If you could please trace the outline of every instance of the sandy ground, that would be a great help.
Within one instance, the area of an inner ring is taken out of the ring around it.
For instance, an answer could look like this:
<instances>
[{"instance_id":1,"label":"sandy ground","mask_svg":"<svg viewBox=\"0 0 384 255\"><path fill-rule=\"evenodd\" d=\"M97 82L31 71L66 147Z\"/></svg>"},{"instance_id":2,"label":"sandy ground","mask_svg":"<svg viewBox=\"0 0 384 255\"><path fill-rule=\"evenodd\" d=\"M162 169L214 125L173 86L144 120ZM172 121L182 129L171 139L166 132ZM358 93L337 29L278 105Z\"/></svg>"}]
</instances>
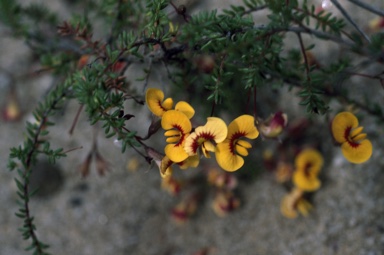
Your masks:
<instances>
[{"instance_id":1,"label":"sandy ground","mask_svg":"<svg viewBox=\"0 0 384 255\"><path fill-rule=\"evenodd\" d=\"M323 187L313 196L314 210L309 216L290 220L283 217L279 209L281 198L287 193L282 186L276 183L272 175L264 171L260 163L240 171L261 172L254 180L241 183L239 190L242 204L239 209L224 219L216 216L210 206L212 194L203 202L195 216L183 225L176 224L170 217L170 209L179 201L160 189L160 177L156 168L151 168L142 160L136 173L127 171L126 165L135 155L132 150L122 154L112 140L99 138L100 150L112 164L112 171L102 179L93 170L88 179L82 180L77 170L91 146L92 130L88 125L86 115L82 114L74 136L69 136L68 131L79 105L71 101L65 114L56 117L57 126L53 128L50 135L53 147L63 146L66 150L83 145L84 149L68 154L68 158L58 161L57 169L41 164L38 169L50 169L37 178L35 182L55 184L47 188L46 196L34 198L31 202L32 212L36 217L37 233L42 240L51 245L50 252L55 255L74 254L104 255L108 254L191 255L207 247L209 255L246 254L291 255L324 255L329 254L384 255L384 160L382 153L384 130L370 118L365 118L362 123L372 140L375 149L371 161L362 165L352 165L343 158L339 149L333 146L323 118L319 119L319 137L330 144L323 147L326 163L322 175ZM23 223L13 214L17 209L14 178L17 174L8 172L6 166L9 149L23 142L25 120L30 120L31 110L42 97L42 93L55 81L47 74L30 80L21 77L31 70L28 60L31 53L24 43L4 35L0 39L0 104L6 101L7 82L17 83L17 91L25 114L20 122L2 122L0 126L1 141L0 154L0 205L0 255L29 254L22 249L29 244L23 241L17 229ZM297 100L293 94L288 93L280 101L282 107L292 114L292 120L304 112L296 105ZM384 93L377 84L367 87L366 80L355 79L357 94L363 91L372 91L372 100L382 100ZM237 1L226 1L212 0L190 5L191 11L196 12L199 8L206 9L222 8ZM147 109L143 109L136 120L138 126L148 126L150 120ZM320 45L318 51L323 53L319 59L324 63L333 56L328 50L331 45ZM259 157L262 149L257 149L274 143L258 140L250 157ZM166 79L163 73L154 73L151 82L157 86ZM69 11L61 1L52 3L52 8L62 11L64 17ZM370 16L362 10L355 12L357 22L366 22ZM374 2L383 9L384 3L380 0ZM8 73L12 73L15 80L10 82ZM4 34L6 30L0 26L0 34ZM349 8L347 1L340 1Z\"/></svg>"}]
</instances>

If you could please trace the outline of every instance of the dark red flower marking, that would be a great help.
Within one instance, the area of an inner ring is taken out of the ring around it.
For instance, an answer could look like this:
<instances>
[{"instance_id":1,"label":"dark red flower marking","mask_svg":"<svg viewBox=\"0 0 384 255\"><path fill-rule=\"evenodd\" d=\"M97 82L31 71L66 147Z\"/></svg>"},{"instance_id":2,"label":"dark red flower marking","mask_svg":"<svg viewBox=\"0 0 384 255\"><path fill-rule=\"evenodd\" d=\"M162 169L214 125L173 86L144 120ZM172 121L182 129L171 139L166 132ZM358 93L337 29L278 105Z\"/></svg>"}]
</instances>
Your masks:
<instances>
[{"instance_id":1,"label":"dark red flower marking","mask_svg":"<svg viewBox=\"0 0 384 255\"><path fill-rule=\"evenodd\" d=\"M245 136L247 134L244 132L238 131L238 132L233 133L229 140L230 142L229 144L230 148L230 152L234 155L236 155L235 150L236 141L240 138Z\"/></svg>"},{"instance_id":2,"label":"dark red flower marking","mask_svg":"<svg viewBox=\"0 0 384 255\"><path fill-rule=\"evenodd\" d=\"M350 136L350 133L352 129L352 127L347 127L344 133L344 137L345 139L352 148L357 148L360 144L353 141Z\"/></svg>"}]
</instances>

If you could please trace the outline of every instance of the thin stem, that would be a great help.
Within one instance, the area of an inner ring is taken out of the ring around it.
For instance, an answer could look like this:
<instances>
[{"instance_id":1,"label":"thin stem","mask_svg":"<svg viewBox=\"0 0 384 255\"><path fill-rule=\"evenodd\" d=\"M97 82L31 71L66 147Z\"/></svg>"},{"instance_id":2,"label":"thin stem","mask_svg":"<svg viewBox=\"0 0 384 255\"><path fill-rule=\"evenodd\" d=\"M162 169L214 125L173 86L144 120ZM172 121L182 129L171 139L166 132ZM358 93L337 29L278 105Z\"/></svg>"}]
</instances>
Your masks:
<instances>
[{"instance_id":1,"label":"thin stem","mask_svg":"<svg viewBox=\"0 0 384 255\"><path fill-rule=\"evenodd\" d=\"M370 44L371 41L367 34L361 29L359 27L352 19L345 9L340 4L337 0L331 0L331 1L342 14L351 24Z\"/></svg>"},{"instance_id":2,"label":"thin stem","mask_svg":"<svg viewBox=\"0 0 384 255\"><path fill-rule=\"evenodd\" d=\"M372 6L366 3L362 2L358 0L349 0L347 1L351 2L356 5L371 12L381 16L384 17L384 11L375 7Z\"/></svg>"},{"instance_id":3,"label":"thin stem","mask_svg":"<svg viewBox=\"0 0 384 255\"><path fill-rule=\"evenodd\" d=\"M257 89L256 84L253 88L253 96L254 106L253 113L255 120L257 116L257 108L256 104L257 94Z\"/></svg>"},{"instance_id":4,"label":"thin stem","mask_svg":"<svg viewBox=\"0 0 384 255\"><path fill-rule=\"evenodd\" d=\"M307 80L308 81L310 81L310 69L308 60L306 52L302 38L300 33L297 33L297 34L299 41L300 46L304 61L305 65Z\"/></svg>"},{"instance_id":5,"label":"thin stem","mask_svg":"<svg viewBox=\"0 0 384 255\"><path fill-rule=\"evenodd\" d=\"M46 124L48 116L50 115L53 110L57 108L57 105L66 95L65 91L57 97L51 104L40 116L41 121L37 130L34 135L32 139L32 143L33 145L27 154L26 159L24 163L24 167L23 180L24 178L23 191L24 198L23 208L25 211L25 226L28 230L29 236L32 240L32 243L36 250L35 253L38 254L44 254L43 250L44 250L43 244L39 240L35 232L35 227L33 223L33 218L30 213L29 202L29 175L31 171L32 161L34 155L37 151L39 146L39 137L42 131Z\"/></svg>"},{"instance_id":6,"label":"thin stem","mask_svg":"<svg viewBox=\"0 0 384 255\"><path fill-rule=\"evenodd\" d=\"M267 8L267 5L260 5L262 6L258 6L254 8L250 8L250 9L242 13L241 16L249 14L253 12L256 12L264 9Z\"/></svg>"},{"instance_id":7,"label":"thin stem","mask_svg":"<svg viewBox=\"0 0 384 255\"><path fill-rule=\"evenodd\" d=\"M149 60L148 69L144 72L146 72L145 80L143 88L143 91L145 91L148 85L149 79L151 74L152 68L152 62L153 62L152 58L149 58Z\"/></svg>"},{"instance_id":8,"label":"thin stem","mask_svg":"<svg viewBox=\"0 0 384 255\"><path fill-rule=\"evenodd\" d=\"M71 127L69 131L69 134L72 135L75 127L78 121L78 119L82 110L84 106L85 105L80 105L80 106L77 112Z\"/></svg>"}]
</instances>

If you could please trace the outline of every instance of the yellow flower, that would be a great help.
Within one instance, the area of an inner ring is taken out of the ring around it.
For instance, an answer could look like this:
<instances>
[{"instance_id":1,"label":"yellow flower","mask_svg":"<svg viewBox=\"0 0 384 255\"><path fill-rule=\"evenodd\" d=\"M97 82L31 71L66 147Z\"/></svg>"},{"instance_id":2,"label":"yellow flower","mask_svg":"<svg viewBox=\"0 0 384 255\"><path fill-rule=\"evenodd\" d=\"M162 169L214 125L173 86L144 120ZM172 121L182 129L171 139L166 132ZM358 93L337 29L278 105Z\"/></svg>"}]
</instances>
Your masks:
<instances>
[{"instance_id":1,"label":"yellow flower","mask_svg":"<svg viewBox=\"0 0 384 255\"><path fill-rule=\"evenodd\" d=\"M190 119L194 116L195 112L192 106L188 103L184 101L179 101L175 106L175 110L179 111L183 113Z\"/></svg>"},{"instance_id":2,"label":"yellow flower","mask_svg":"<svg viewBox=\"0 0 384 255\"><path fill-rule=\"evenodd\" d=\"M173 100L172 98L168 98L164 100L164 94L161 90L153 88L149 88L146 92L146 97L145 97L149 110L155 115L159 117L162 117L165 112L172 109L173 105Z\"/></svg>"},{"instance_id":3,"label":"yellow flower","mask_svg":"<svg viewBox=\"0 0 384 255\"><path fill-rule=\"evenodd\" d=\"M305 149L296 156L295 161L295 166L296 168L293 174L293 182L297 188L303 191L307 191L309 192L314 191L320 188L321 184L320 180L318 179L318 175L323 164L323 158L317 150L313 149Z\"/></svg>"},{"instance_id":4,"label":"yellow flower","mask_svg":"<svg viewBox=\"0 0 384 255\"><path fill-rule=\"evenodd\" d=\"M244 163L244 159L240 156L247 156L248 154L247 148L248 149L252 147L250 143L239 138L245 137L250 139L254 139L258 137L259 133L255 126L254 121L254 117L247 115L242 115L231 122L228 127L228 133L226 138L223 142L218 144L216 148L216 159L218 163L224 170L229 171L235 171L242 167Z\"/></svg>"},{"instance_id":5,"label":"yellow flower","mask_svg":"<svg viewBox=\"0 0 384 255\"><path fill-rule=\"evenodd\" d=\"M165 141L168 143L165 148L165 153L171 161L177 163L185 160L189 155L185 152L184 147L185 140L191 131L192 127L191 123L187 116L183 113L179 111L173 110L169 110L163 114L161 124L163 129L167 130L164 135L168 137Z\"/></svg>"},{"instance_id":6,"label":"yellow flower","mask_svg":"<svg viewBox=\"0 0 384 255\"><path fill-rule=\"evenodd\" d=\"M324 160L323 159L322 155L316 150L311 148L308 148L303 150L296 156L295 161L295 168L298 169L307 169L307 171L312 172L316 175L319 173L323 165Z\"/></svg>"},{"instance_id":7,"label":"yellow flower","mask_svg":"<svg viewBox=\"0 0 384 255\"><path fill-rule=\"evenodd\" d=\"M184 148L188 155L191 156L197 155L199 147L206 158L210 158L209 152L215 152L215 144L211 141L213 141L217 144L225 140L228 132L227 127L225 123L222 119L214 117L207 118L207 122L204 126L200 126L195 129L193 133L188 136L185 143Z\"/></svg>"},{"instance_id":8,"label":"yellow flower","mask_svg":"<svg viewBox=\"0 0 384 255\"><path fill-rule=\"evenodd\" d=\"M301 196L303 196L303 192L301 190L297 189L293 189L290 193L285 196L282 200L280 208L281 213L286 217L292 219L297 217L299 211L303 216L307 216L312 208L312 205L306 200Z\"/></svg>"},{"instance_id":9,"label":"yellow flower","mask_svg":"<svg viewBox=\"0 0 384 255\"><path fill-rule=\"evenodd\" d=\"M199 156L197 155L193 155L195 156L190 156L181 162L177 163L181 169L186 169L190 167L192 167L196 168L199 164Z\"/></svg>"},{"instance_id":10,"label":"yellow flower","mask_svg":"<svg viewBox=\"0 0 384 255\"><path fill-rule=\"evenodd\" d=\"M174 103L172 98L168 98L164 100L164 93L160 89L150 88L146 91L146 97L145 97L149 110L155 115L159 117L162 117L165 112L172 109L173 107L173 103ZM190 120L192 118L195 112L191 105L190 106L187 102L181 101L175 105L175 110L183 112Z\"/></svg>"},{"instance_id":11,"label":"yellow flower","mask_svg":"<svg viewBox=\"0 0 384 255\"><path fill-rule=\"evenodd\" d=\"M335 116L332 122L332 133L335 139L341 146L342 152L345 158L349 161L357 164L362 163L366 161L371 157L373 148L371 143L366 137L368 136L364 133L362 133L363 127L359 127L358 120L356 116L349 112L341 112Z\"/></svg>"}]
</instances>

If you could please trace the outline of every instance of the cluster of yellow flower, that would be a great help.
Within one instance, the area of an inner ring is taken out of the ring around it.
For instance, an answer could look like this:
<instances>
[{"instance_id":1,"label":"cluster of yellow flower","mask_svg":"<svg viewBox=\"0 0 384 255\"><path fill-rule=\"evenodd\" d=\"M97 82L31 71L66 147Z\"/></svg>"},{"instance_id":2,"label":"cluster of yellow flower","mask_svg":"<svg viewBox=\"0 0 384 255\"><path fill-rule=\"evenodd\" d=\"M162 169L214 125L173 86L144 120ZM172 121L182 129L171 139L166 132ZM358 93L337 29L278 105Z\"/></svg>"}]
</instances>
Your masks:
<instances>
[{"instance_id":1,"label":"cluster of yellow flower","mask_svg":"<svg viewBox=\"0 0 384 255\"><path fill-rule=\"evenodd\" d=\"M244 163L243 157L248 155L248 150L252 147L250 143L241 139L242 138L254 139L258 137L259 133L255 125L255 120L253 116L249 115L242 115L233 120L228 126L223 120L217 117L208 117L205 125L193 128L190 120L194 115L195 111L187 102L183 101L178 102L173 109L173 98L168 98L164 99L164 94L162 90L151 88L146 91L146 102L149 109L153 114L161 118L161 125L165 132L166 140L167 144L164 149L165 155L160 165L160 172L163 177L172 174L172 164L176 163L183 169L190 167L197 167L200 159L199 153L202 153L206 158L210 158L210 152L215 153L217 163L223 169L230 172L240 169Z\"/></svg>"},{"instance_id":2,"label":"cluster of yellow flower","mask_svg":"<svg viewBox=\"0 0 384 255\"><path fill-rule=\"evenodd\" d=\"M282 182L292 179L294 186L291 192L284 197L281 203L281 211L283 215L289 218L297 218L298 212L305 216L307 215L312 206L304 197L306 192L313 192L319 189L321 185L318 175L323 165L323 157L316 149L304 149L295 157L295 171L292 173L290 165L283 163L278 166L277 173L277 178ZM372 144L367 138L366 134L362 133L363 127L359 127L358 118L350 112L340 112L333 118L331 127L333 136L337 143L341 144L341 149L344 156L351 163L359 164L367 161L372 156Z\"/></svg>"},{"instance_id":3,"label":"cluster of yellow flower","mask_svg":"<svg viewBox=\"0 0 384 255\"><path fill-rule=\"evenodd\" d=\"M181 184L172 177L172 165L177 164L183 169L190 167L198 167L201 155L207 158L211 157L210 153L214 153L219 166L226 171L232 172L241 168L244 163L243 157L248 156L248 150L253 146L242 138L254 139L259 136L259 131L262 136L268 138L275 138L281 133L287 123L287 118L285 114L278 112L265 121L257 120L259 127L255 127L255 118L250 115L242 115L233 120L228 126L220 117L208 117L205 125L193 127L191 121L195 111L189 103L181 101L174 105L173 98L165 98L163 91L153 88L146 90L146 102L150 111L161 119L161 126L165 131L166 140L167 144L164 149L165 155L159 163L160 173L163 178L164 187L173 194L179 193ZM277 174L281 182L292 181L294 188L281 201L281 213L288 218L296 218L300 212L305 217L313 206L305 198L305 193L317 191L321 187L321 182L318 177L324 161L322 156L315 148L305 148L295 157L294 166L288 163L281 162L278 166ZM332 133L334 138L341 146L342 152L346 159L353 163L362 163L368 160L372 154L372 144L362 132L363 128L358 126L358 121L355 115L349 112L341 112L335 116L332 122ZM222 191L220 199L215 200L216 212L221 200L226 202L233 200L231 195L228 199ZM177 212L182 211L188 216L196 206L183 206L181 211L179 207ZM219 214L225 215L226 211L221 210ZM196 199L191 199L193 205ZM189 208L187 214L184 208Z\"/></svg>"},{"instance_id":4,"label":"cluster of yellow flower","mask_svg":"<svg viewBox=\"0 0 384 255\"><path fill-rule=\"evenodd\" d=\"M310 148L307 149L305 149L298 154L295 159L295 169L292 176L294 187L291 192L284 197L281 203L281 210L282 214L288 218L296 218L299 212L305 216L307 215L312 206L304 197L305 192L313 192L319 189L321 185L321 181L319 180L318 176L323 165L323 157L317 150Z\"/></svg>"}]
</instances>

